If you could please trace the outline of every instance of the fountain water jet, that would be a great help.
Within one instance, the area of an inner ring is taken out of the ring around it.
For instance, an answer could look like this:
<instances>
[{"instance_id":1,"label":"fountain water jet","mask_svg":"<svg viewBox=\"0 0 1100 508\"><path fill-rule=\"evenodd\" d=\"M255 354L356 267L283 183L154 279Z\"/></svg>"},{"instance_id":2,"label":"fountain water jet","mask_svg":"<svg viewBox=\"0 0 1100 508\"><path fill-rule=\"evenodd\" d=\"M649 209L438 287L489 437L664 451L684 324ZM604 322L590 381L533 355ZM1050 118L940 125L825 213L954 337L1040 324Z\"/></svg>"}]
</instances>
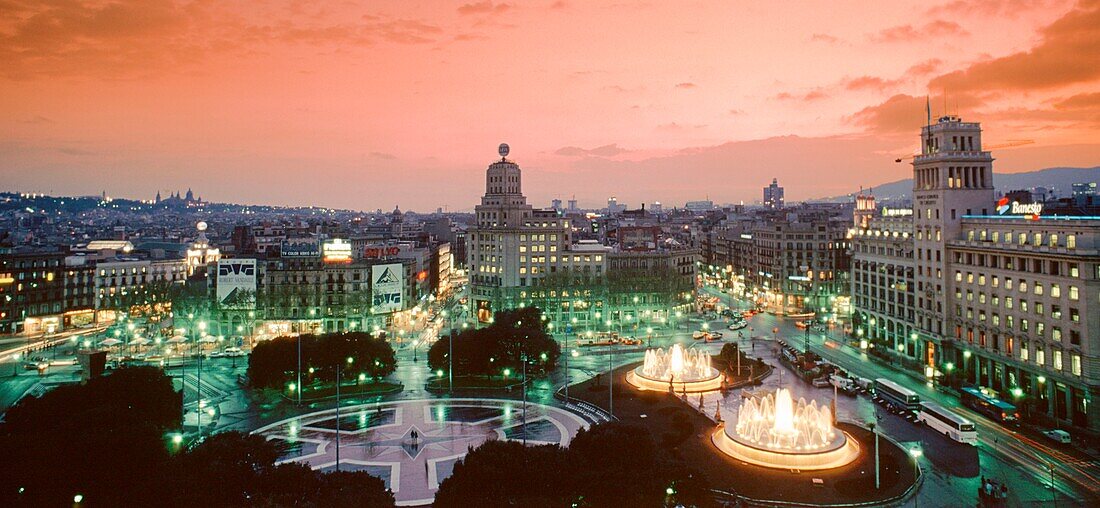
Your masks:
<instances>
[{"instance_id":1,"label":"fountain water jet","mask_svg":"<svg viewBox=\"0 0 1100 508\"><path fill-rule=\"evenodd\" d=\"M653 390L668 390L671 386L678 392L701 392L717 390L721 387L721 373L711 366L711 358L709 353L695 349L684 349L679 343L666 350L658 348L646 350L643 365L628 373L627 381L640 389Z\"/></svg>"},{"instance_id":2,"label":"fountain water jet","mask_svg":"<svg viewBox=\"0 0 1100 508\"><path fill-rule=\"evenodd\" d=\"M828 407L818 405L816 401L807 402L801 398L795 403L789 390L782 388L761 397L750 397L742 400L734 426L719 429L711 439L724 452L741 460L766 467L803 469L828 469L850 463L858 457L859 451L858 443L833 426L833 415Z\"/></svg>"}]
</instances>

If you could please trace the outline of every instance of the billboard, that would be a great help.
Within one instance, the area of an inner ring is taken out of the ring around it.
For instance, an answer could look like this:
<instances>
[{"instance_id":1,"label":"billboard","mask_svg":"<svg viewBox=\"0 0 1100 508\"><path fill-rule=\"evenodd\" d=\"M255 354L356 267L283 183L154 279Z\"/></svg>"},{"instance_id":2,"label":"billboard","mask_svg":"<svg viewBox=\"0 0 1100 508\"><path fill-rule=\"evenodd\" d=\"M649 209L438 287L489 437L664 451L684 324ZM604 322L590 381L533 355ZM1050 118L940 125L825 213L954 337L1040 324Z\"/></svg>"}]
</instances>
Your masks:
<instances>
[{"instance_id":1,"label":"billboard","mask_svg":"<svg viewBox=\"0 0 1100 508\"><path fill-rule=\"evenodd\" d=\"M281 243L280 253L282 257L308 257L315 258L320 256L320 248L318 242L312 239L288 239Z\"/></svg>"},{"instance_id":2,"label":"billboard","mask_svg":"<svg viewBox=\"0 0 1100 508\"><path fill-rule=\"evenodd\" d=\"M218 301L221 308L250 309L255 308L256 297L257 268L255 259L219 259L216 283Z\"/></svg>"},{"instance_id":3,"label":"billboard","mask_svg":"<svg viewBox=\"0 0 1100 508\"><path fill-rule=\"evenodd\" d=\"M398 256L402 250L402 246L396 245L374 244L376 245L368 245L364 247L361 257L365 259L371 259L390 258Z\"/></svg>"},{"instance_id":4,"label":"billboard","mask_svg":"<svg viewBox=\"0 0 1100 508\"><path fill-rule=\"evenodd\" d=\"M352 258L352 251L351 244L342 239L333 239L325 241L322 245L323 259L325 263L343 263L350 262Z\"/></svg>"},{"instance_id":5,"label":"billboard","mask_svg":"<svg viewBox=\"0 0 1100 508\"><path fill-rule=\"evenodd\" d=\"M372 304L374 313L379 314L402 310L402 292L404 281L404 265L399 263L376 265L372 266L371 288L372 292Z\"/></svg>"}]
</instances>

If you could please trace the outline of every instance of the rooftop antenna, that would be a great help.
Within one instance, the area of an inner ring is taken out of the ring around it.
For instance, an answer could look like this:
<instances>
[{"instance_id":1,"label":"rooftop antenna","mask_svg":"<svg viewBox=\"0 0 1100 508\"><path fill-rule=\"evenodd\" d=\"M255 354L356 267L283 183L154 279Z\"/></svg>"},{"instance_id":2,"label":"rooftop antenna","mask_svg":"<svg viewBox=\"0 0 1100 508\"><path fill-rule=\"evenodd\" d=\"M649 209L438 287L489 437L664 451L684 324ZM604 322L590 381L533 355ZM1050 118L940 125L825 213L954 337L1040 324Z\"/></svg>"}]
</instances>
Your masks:
<instances>
[{"instance_id":1,"label":"rooftop antenna","mask_svg":"<svg viewBox=\"0 0 1100 508\"><path fill-rule=\"evenodd\" d=\"M930 102L930 98L927 94L926 97L926 126L930 126L931 124L931 115Z\"/></svg>"}]
</instances>

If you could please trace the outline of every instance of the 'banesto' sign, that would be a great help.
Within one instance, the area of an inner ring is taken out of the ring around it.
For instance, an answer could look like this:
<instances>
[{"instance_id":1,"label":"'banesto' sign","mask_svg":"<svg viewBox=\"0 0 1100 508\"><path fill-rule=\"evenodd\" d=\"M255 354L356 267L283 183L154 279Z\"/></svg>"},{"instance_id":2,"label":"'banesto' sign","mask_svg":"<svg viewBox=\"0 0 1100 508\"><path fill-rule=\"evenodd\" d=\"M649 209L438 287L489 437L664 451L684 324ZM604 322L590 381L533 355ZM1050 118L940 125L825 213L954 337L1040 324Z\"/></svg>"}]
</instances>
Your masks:
<instances>
[{"instance_id":1,"label":"'banesto' sign","mask_svg":"<svg viewBox=\"0 0 1100 508\"><path fill-rule=\"evenodd\" d=\"M1029 203L1023 204L1016 201L1009 202L1007 198L1001 198L997 204L997 212L1001 215L1032 215L1037 216L1041 214L1043 207L1043 203Z\"/></svg>"}]
</instances>

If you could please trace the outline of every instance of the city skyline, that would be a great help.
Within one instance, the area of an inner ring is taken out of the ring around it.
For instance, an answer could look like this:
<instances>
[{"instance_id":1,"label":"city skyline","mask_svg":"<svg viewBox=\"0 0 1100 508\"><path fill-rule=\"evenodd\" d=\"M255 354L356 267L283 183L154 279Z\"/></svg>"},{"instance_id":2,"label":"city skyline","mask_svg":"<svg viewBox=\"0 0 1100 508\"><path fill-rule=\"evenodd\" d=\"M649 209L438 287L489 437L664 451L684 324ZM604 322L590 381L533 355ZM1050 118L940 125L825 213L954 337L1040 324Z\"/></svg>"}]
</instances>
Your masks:
<instances>
[{"instance_id":1,"label":"city skyline","mask_svg":"<svg viewBox=\"0 0 1100 508\"><path fill-rule=\"evenodd\" d=\"M482 175L500 141L510 143L537 205L576 194L581 203L601 203L613 195L632 206L657 200L670 205L707 196L717 202L755 202L770 178L778 178L792 201L835 195L905 178L912 168L892 161L916 150L928 103L933 119L947 111L984 124L989 145L1032 139L1029 145L995 150L998 174L1061 166L1095 166L1100 157L1095 86L1100 77L1100 6L1095 2L946 2L928 6L846 5L813 10L799 6L631 5L549 1L535 4L479 2L416 6L314 7L293 4L243 8L195 3L151 6L138 2L44 5L17 1L0 27L0 53L8 64L0 74L0 106L8 136L0 153L0 173L11 190L72 195L98 192L150 199L158 189L197 188L208 201L366 209L464 209L481 193Z\"/></svg>"}]
</instances>

